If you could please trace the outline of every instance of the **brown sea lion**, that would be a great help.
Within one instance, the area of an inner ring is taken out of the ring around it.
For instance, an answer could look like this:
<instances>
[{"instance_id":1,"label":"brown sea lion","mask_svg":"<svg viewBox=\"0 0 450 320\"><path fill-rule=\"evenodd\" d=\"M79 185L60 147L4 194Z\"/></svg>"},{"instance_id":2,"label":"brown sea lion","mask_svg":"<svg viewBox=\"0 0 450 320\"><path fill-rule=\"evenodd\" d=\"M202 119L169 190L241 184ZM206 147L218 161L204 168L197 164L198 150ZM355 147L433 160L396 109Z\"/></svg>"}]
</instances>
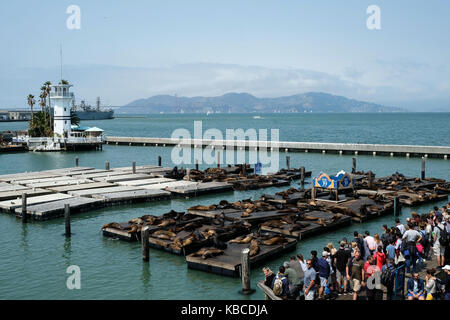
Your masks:
<instances>
[{"instance_id":1,"label":"brown sea lion","mask_svg":"<svg viewBox=\"0 0 450 320\"><path fill-rule=\"evenodd\" d=\"M269 245L267 246L282 244L287 242L287 239L283 237L277 236L273 237L273 238L260 242L264 245Z\"/></svg>"},{"instance_id":2,"label":"brown sea lion","mask_svg":"<svg viewBox=\"0 0 450 320\"><path fill-rule=\"evenodd\" d=\"M260 250L260 248L257 240L252 240L249 249L250 249L249 256L252 257L258 254Z\"/></svg>"},{"instance_id":3,"label":"brown sea lion","mask_svg":"<svg viewBox=\"0 0 450 320\"><path fill-rule=\"evenodd\" d=\"M198 251L192 254L194 256L200 256L204 259L206 259L209 257L215 256L218 255L223 254L223 250L218 249L214 248L203 248Z\"/></svg>"},{"instance_id":4,"label":"brown sea lion","mask_svg":"<svg viewBox=\"0 0 450 320\"><path fill-rule=\"evenodd\" d=\"M132 224L143 224L144 222L144 220L140 218L137 218L129 220L129 223Z\"/></svg>"},{"instance_id":5,"label":"brown sea lion","mask_svg":"<svg viewBox=\"0 0 450 320\"><path fill-rule=\"evenodd\" d=\"M205 206L198 205L196 206L191 207L187 210L193 210L204 211L215 210L217 207L215 205Z\"/></svg>"},{"instance_id":6,"label":"brown sea lion","mask_svg":"<svg viewBox=\"0 0 450 320\"><path fill-rule=\"evenodd\" d=\"M102 229L111 228L120 230L124 229L122 227L119 223L111 222L113 223L109 223L102 226Z\"/></svg>"},{"instance_id":7,"label":"brown sea lion","mask_svg":"<svg viewBox=\"0 0 450 320\"><path fill-rule=\"evenodd\" d=\"M156 226L160 227L165 227L176 223L177 222L173 219L168 219L166 220L165 220L161 223Z\"/></svg>"},{"instance_id":8,"label":"brown sea lion","mask_svg":"<svg viewBox=\"0 0 450 320\"><path fill-rule=\"evenodd\" d=\"M323 226L323 227L327 227L325 226L327 225L325 220L323 218L319 218L315 223L316 223Z\"/></svg>"},{"instance_id":9,"label":"brown sea lion","mask_svg":"<svg viewBox=\"0 0 450 320\"><path fill-rule=\"evenodd\" d=\"M176 237L176 234L174 232L163 230L159 230L157 231L153 233L152 232L152 236L156 236L154 237L161 235L165 235L169 237Z\"/></svg>"}]
</instances>

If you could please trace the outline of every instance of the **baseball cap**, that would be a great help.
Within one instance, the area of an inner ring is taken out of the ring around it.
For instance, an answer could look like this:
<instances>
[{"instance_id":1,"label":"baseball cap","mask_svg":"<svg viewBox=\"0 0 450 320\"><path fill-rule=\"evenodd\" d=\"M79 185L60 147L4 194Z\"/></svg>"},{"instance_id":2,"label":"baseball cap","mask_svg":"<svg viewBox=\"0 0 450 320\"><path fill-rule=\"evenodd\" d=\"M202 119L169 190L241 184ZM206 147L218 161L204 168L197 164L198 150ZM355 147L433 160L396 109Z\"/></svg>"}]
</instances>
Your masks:
<instances>
[{"instance_id":1,"label":"baseball cap","mask_svg":"<svg viewBox=\"0 0 450 320\"><path fill-rule=\"evenodd\" d=\"M446 270L450 270L450 265L446 265L441 269Z\"/></svg>"},{"instance_id":2,"label":"baseball cap","mask_svg":"<svg viewBox=\"0 0 450 320\"><path fill-rule=\"evenodd\" d=\"M329 253L327 251L323 251L322 254L322 256L325 256L323 257L328 256Z\"/></svg>"}]
</instances>

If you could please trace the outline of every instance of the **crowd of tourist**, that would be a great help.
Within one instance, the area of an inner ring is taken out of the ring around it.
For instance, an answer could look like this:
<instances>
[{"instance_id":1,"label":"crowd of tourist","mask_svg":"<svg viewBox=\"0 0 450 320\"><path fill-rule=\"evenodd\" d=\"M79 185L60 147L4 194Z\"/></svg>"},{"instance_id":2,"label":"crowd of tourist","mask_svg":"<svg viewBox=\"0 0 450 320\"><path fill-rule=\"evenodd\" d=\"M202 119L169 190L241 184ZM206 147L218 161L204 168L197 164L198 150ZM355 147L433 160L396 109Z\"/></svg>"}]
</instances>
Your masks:
<instances>
[{"instance_id":1,"label":"crowd of tourist","mask_svg":"<svg viewBox=\"0 0 450 320\"><path fill-rule=\"evenodd\" d=\"M306 259L301 253L291 257L289 261L280 266L276 274L268 268L263 268L265 279L264 284L272 289L274 294L284 299L320 300L334 298L341 295L352 295L353 299L383 300L383 286L386 290L386 299L430 300L441 299L450 300L450 202L443 207L436 207L427 214L419 215L414 211L403 225L397 217L394 227L383 225L381 235L377 234L372 235L366 230L363 235L355 231L351 240L344 237L337 248L331 243L324 247L320 255L314 249L310 254L310 258ZM423 267L424 260L436 260L436 268L427 268L425 277L421 278L419 272ZM409 278L406 284L406 292L404 282L408 273Z\"/></svg>"}]
</instances>

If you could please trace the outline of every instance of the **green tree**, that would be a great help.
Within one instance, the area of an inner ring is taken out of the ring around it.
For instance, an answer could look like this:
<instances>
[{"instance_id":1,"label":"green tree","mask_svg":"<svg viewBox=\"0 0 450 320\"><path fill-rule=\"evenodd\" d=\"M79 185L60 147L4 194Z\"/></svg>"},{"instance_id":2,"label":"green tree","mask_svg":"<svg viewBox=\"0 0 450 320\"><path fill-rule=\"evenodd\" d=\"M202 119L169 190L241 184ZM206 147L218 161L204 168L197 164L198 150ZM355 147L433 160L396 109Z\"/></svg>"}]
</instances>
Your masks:
<instances>
[{"instance_id":1,"label":"green tree","mask_svg":"<svg viewBox=\"0 0 450 320\"><path fill-rule=\"evenodd\" d=\"M53 130L51 126L49 124L47 120L49 115L46 111L40 111L39 113L38 111L30 122L28 133L30 137L52 137L53 135Z\"/></svg>"},{"instance_id":2,"label":"green tree","mask_svg":"<svg viewBox=\"0 0 450 320\"><path fill-rule=\"evenodd\" d=\"M74 125L78 126L80 122L80 118L77 116L76 112L75 112L71 110L70 114L71 120L71 124Z\"/></svg>"}]
</instances>

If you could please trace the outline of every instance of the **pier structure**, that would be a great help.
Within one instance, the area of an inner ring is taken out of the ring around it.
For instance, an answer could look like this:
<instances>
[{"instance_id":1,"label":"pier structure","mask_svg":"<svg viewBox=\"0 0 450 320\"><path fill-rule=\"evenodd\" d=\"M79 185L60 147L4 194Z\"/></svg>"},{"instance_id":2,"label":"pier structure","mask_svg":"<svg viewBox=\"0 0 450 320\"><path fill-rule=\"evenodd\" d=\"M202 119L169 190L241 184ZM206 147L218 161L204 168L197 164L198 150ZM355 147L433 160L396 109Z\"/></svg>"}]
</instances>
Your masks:
<instances>
[{"instance_id":1,"label":"pier structure","mask_svg":"<svg viewBox=\"0 0 450 320\"><path fill-rule=\"evenodd\" d=\"M271 141L233 140L188 139L161 138L145 137L122 137L106 136L106 144L134 146L160 146L171 147L175 146L196 148L201 147L210 147L214 146L215 149L222 150L228 145L240 150L256 150L260 148L267 148L267 150L279 149L279 151L294 152L313 152L327 154L337 154L383 156L389 156L437 158L447 160L450 153L450 147L446 146L393 145L381 144L334 143L312 142Z\"/></svg>"}]
</instances>

